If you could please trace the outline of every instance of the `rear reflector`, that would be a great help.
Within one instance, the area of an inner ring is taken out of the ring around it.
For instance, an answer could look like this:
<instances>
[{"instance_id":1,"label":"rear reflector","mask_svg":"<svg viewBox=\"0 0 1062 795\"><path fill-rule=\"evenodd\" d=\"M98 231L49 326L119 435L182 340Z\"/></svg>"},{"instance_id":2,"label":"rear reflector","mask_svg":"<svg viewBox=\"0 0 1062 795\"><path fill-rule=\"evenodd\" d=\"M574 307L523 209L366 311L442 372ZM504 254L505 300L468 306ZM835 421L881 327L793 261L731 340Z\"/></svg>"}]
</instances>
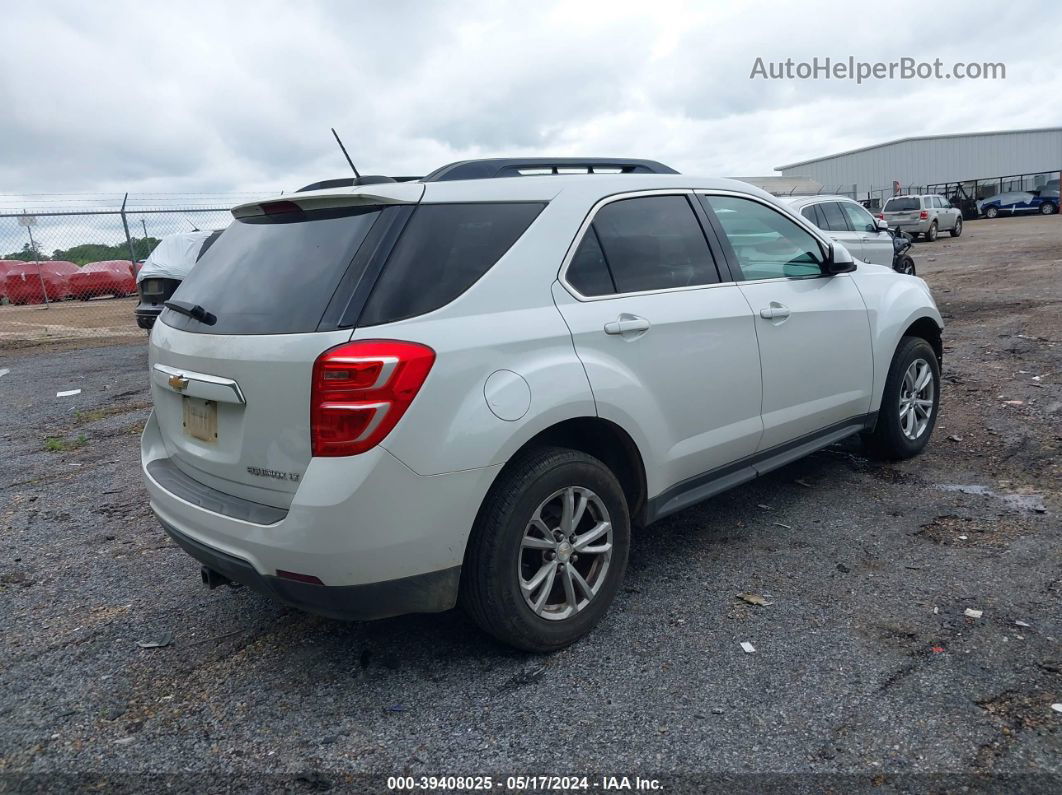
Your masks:
<instances>
[{"instance_id":1,"label":"rear reflector","mask_svg":"<svg viewBox=\"0 0 1062 795\"><path fill-rule=\"evenodd\" d=\"M396 425L419 391L435 361L435 351L421 344L390 340L366 340L343 344L322 353L314 364L311 389L311 437L312 455L320 457L350 456L364 452L380 443Z\"/></svg>"},{"instance_id":2,"label":"rear reflector","mask_svg":"<svg viewBox=\"0 0 1062 795\"><path fill-rule=\"evenodd\" d=\"M315 585L323 585L324 583L316 576L291 572L283 570L277 570L277 577L285 579Z\"/></svg>"}]
</instances>

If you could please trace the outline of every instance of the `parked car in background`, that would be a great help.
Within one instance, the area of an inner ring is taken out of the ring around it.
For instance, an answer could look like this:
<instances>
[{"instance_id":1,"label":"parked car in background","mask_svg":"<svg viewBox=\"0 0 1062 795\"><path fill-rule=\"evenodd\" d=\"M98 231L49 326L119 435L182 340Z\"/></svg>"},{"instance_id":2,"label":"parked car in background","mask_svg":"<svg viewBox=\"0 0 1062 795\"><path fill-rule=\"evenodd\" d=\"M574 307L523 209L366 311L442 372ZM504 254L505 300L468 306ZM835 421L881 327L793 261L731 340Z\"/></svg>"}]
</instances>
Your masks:
<instances>
[{"instance_id":1,"label":"parked car in background","mask_svg":"<svg viewBox=\"0 0 1062 795\"><path fill-rule=\"evenodd\" d=\"M999 194L977 201L978 213L991 220L1001 215L1037 214L1050 215L1057 213L1059 208L1059 179L1048 181L1041 189L1034 191L1014 191Z\"/></svg>"},{"instance_id":2,"label":"parked car in background","mask_svg":"<svg viewBox=\"0 0 1062 795\"><path fill-rule=\"evenodd\" d=\"M39 265L35 262L22 262L17 266L10 269L4 279L4 293L11 304L37 304L64 300L72 297L70 285L70 276L78 272L79 268L75 263L66 261L41 261Z\"/></svg>"},{"instance_id":3,"label":"parked car in background","mask_svg":"<svg viewBox=\"0 0 1062 795\"><path fill-rule=\"evenodd\" d=\"M139 295L139 302L134 311L137 324L142 329L150 330L166 302L199 260L221 233L221 230L198 230L178 233L163 237L155 248L136 272L136 290Z\"/></svg>"},{"instance_id":4,"label":"parked car in background","mask_svg":"<svg viewBox=\"0 0 1062 795\"><path fill-rule=\"evenodd\" d=\"M963 226L962 210L952 206L945 197L938 194L894 196L886 202L879 217L885 220L891 229L904 231L915 237L922 234L927 241L935 241L940 232L949 231L952 237L960 237Z\"/></svg>"},{"instance_id":5,"label":"parked car in background","mask_svg":"<svg viewBox=\"0 0 1062 795\"><path fill-rule=\"evenodd\" d=\"M85 300L102 296L124 297L137 292L132 262L128 260L110 260L88 263L81 267L79 271L69 276L71 292L76 299Z\"/></svg>"},{"instance_id":6,"label":"parked car in background","mask_svg":"<svg viewBox=\"0 0 1062 795\"><path fill-rule=\"evenodd\" d=\"M173 296L152 330L147 363L154 407L141 437L142 470L152 508L165 531L200 564L206 586L241 583L292 605L324 615L355 620L449 609L460 601L483 630L518 648L539 652L558 650L592 630L622 586L633 526L644 526L857 433L878 456L908 459L926 448L939 408L942 321L926 283L883 266L855 261L847 249L770 194L739 181L684 176L652 161L471 160L441 168L419 181L334 188L286 195L233 208L234 220Z\"/></svg>"},{"instance_id":7,"label":"parked car in background","mask_svg":"<svg viewBox=\"0 0 1062 795\"><path fill-rule=\"evenodd\" d=\"M893 235L888 232L888 223L876 218L859 203L847 197L822 195L820 196L782 197L782 200L818 228L826 232L831 239L842 243L855 258L892 268L894 253Z\"/></svg>"}]
</instances>

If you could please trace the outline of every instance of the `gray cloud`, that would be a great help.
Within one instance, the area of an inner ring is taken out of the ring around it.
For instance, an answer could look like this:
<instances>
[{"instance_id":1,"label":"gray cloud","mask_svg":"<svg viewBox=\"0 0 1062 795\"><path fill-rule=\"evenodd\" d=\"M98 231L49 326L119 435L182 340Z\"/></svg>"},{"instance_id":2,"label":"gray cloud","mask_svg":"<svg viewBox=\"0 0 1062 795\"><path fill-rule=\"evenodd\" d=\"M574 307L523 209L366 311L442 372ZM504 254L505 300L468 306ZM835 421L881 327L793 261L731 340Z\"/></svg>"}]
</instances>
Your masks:
<instances>
[{"instance_id":1,"label":"gray cloud","mask_svg":"<svg viewBox=\"0 0 1062 795\"><path fill-rule=\"evenodd\" d=\"M889 16L887 8L806 2L792 6L776 4L631 3L347 2L51 2L8 4L4 13L5 40L0 52L0 192L75 191L217 191L289 189L346 171L327 129L338 126L364 172L418 175L457 158L509 154L654 156L684 171L713 174L763 174L779 164L906 135L1062 124L1062 75L1050 65L1062 30L1062 8L1056 3L987 6L939 0L921 21ZM884 60L1005 61L1006 81L922 82L753 81L748 78L753 61L850 56L865 60Z\"/></svg>"}]
</instances>

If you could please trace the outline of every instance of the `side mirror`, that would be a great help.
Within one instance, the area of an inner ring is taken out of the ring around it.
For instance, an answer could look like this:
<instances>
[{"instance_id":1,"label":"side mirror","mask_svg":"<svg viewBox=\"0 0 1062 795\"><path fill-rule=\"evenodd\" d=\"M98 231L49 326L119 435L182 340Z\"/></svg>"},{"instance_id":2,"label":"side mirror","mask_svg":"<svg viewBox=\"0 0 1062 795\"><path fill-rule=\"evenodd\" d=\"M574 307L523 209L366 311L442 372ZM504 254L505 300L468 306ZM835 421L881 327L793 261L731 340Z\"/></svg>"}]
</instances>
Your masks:
<instances>
[{"instance_id":1,"label":"side mirror","mask_svg":"<svg viewBox=\"0 0 1062 795\"><path fill-rule=\"evenodd\" d=\"M876 226L878 231L888 231L889 227L888 222L884 219L876 219Z\"/></svg>"},{"instance_id":2,"label":"side mirror","mask_svg":"<svg viewBox=\"0 0 1062 795\"><path fill-rule=\"evenodd\" d=\"M844 246L837 243L831 243L828 251L826 260L823 264L822 269L825 274L832 275L856 271L856 264L852 256Z\"/></svg>"}]
</instances>

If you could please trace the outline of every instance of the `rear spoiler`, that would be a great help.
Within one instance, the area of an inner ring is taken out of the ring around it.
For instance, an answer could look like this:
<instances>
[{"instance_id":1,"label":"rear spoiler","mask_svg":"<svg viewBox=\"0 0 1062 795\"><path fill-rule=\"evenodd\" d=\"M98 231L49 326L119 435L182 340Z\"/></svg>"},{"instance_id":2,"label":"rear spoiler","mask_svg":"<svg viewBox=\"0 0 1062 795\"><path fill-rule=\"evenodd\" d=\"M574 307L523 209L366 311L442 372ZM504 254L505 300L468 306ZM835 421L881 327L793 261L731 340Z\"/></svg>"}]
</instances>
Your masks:
<instances>
[{"instance_id":1,"label":"rear spoiler","mask_svg":"<svg viewBox=\"0 0 1062 795\"><path fill-rule=\"evenodd\" d=\"M271 214L270 204L274 207L282 204L291 205L303 210L307 210L366 205L407 205L419 203L425 189L423 184L416 182L391 182L370 185L363 188L332 188L309 192L301 192L261 200L236 206L231 210L234 218L245 218Z\"/></svg>"}]
</instances>

